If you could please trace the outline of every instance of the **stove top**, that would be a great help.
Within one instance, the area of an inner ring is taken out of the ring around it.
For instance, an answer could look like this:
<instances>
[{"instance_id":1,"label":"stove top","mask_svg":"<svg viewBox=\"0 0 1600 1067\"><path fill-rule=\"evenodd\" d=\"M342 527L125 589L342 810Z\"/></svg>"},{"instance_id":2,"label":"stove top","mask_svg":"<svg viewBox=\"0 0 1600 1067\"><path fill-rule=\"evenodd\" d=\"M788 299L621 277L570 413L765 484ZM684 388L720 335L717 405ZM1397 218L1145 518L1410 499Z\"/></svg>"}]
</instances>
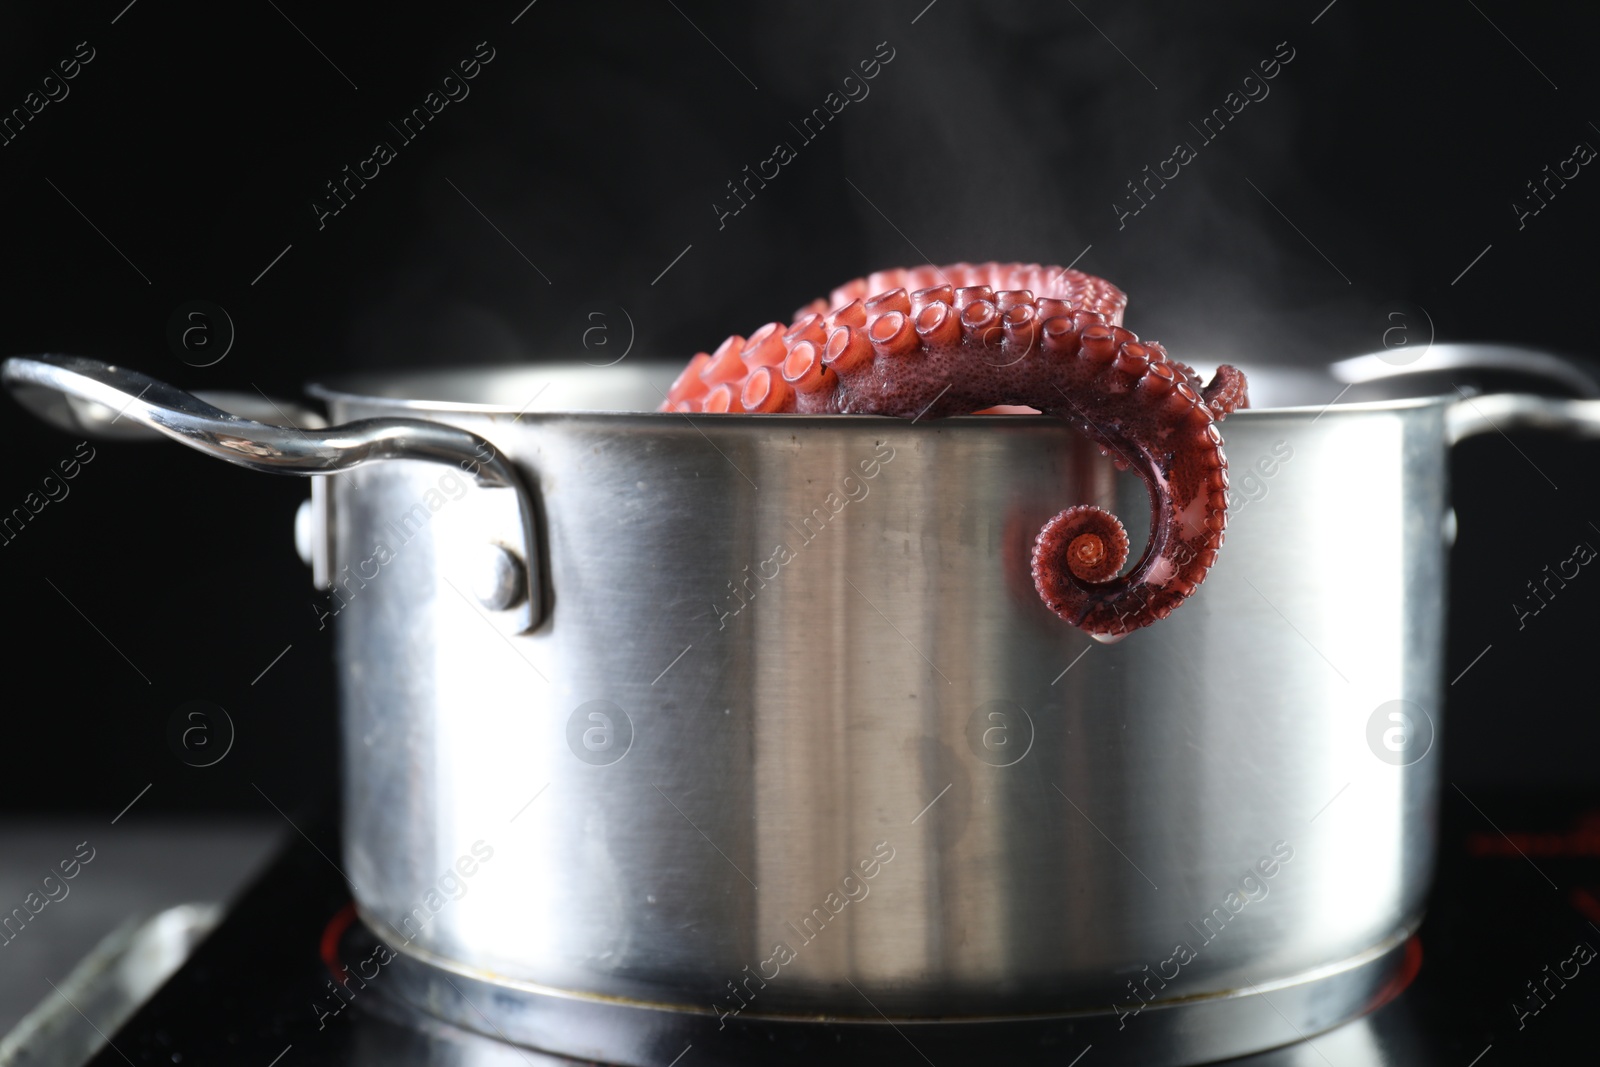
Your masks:
<instances>
[{"instance_id":1,"label":"stove top","mask_svg":"<svg viewBox=\"0 0 1600 1067\"><path fill-rule=\"evenodd\" d=\"M1229 1062L1245 1067L1380 1065L1485 1067L1509 1063L1582 1061L1592 1056L1592 1019L1600 1001L1600 965L1592 965L1600 942L1600 803L1591 798L1485 794L1468 800L1459 790L1445 789L1440 864L1429 914L1411 950L1420 963L1410 984L1380 1007L1351 1023L1267 1053ZM241 1063L272 1067L381 1063L388 1065L462 1064L543 1067L574 1063L433 1020L386 992L382 968L371 981L341 985L331 976L330 961L354 966L370 952L341 877L328 857L339 855L331 819L292 840L268 871L228 912L170 980L118 1030L92 1061L93 1065ZM874 1057L875 1064L949 1064L937 1043ZM661 1059L661 1067L712 1062L716 1050L689 1047ZM1095 1067L1097 1049L1092 1045L1051 1055L1063 1067ZM1013 1060L1024 1050L996 1046L991 1054Z\"/></svg>"}]
</instances>

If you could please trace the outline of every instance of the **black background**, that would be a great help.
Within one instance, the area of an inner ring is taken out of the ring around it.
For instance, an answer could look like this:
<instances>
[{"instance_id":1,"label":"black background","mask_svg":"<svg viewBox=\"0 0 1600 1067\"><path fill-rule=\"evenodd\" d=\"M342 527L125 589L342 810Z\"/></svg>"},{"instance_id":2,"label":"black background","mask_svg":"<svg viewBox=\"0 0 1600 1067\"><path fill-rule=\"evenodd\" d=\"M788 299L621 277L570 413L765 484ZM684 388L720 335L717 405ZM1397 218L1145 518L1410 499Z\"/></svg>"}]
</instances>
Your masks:
<instances>
[{"instance_id":1,"label":"black background","mask_svg":"<svg viewBox=\"0 0 1600 1067\"><path fill-rule=\"evenodd\" d=\"M637 329L635 353L686 358L879 266L992 258L1064 263L1113 279L1132 294L1128 325L1195 363L1266 358L1317 361L1378 349L1396 301L1425 306L1442 339L1510 341L1592 356L1598 178L1585 170L1520 230L1512 201L1581 140L1598 146L1593 5L1531 9L1496 0L1399 7L1358 0L1243 5L971 2L589 4L575 0L435 5L109 1L0 13L0 110L9 112L85 40L96 56L0 155L0 291L6 354L59 350L117 360L184 387L298 395L304 382L349 368L580 360L589 310L625 308ZM70 488L0 551L7 618L0 808L115 812L149 782L149 809L266 811L252 781L289 808L327 791L335 772L331 654L290 529L305 483L249 474L168 445L103 444ZM1585 576L1519 633L1511 601L1580 539L1600 544L1593 498L1600 447L1522 435L1476 439L1458 449L1449 677L1494 646L1450 694L1445 773L1463 786L1594 784L1593 618ZM312 206L346 164L353 166L483 41L495 52L469 89L322 228ZM1119 228L1114 203L1255 69L1282 41L1295 59L1150 205ZM727 182L759 162L886 40L894 60L740 215L717 221ZM0 512L19 505L76 443L3 401ZM168 718L192 698L224 705L240 731L235 751L213 769L185 767L167 746ZM167 345L167 323L179 305L198 298L226 308L237 338L221 363L195 370ZM1347 555L1321 564L1359 569L1370 530L1351 514Z\"/></svg>"}]
</instances>

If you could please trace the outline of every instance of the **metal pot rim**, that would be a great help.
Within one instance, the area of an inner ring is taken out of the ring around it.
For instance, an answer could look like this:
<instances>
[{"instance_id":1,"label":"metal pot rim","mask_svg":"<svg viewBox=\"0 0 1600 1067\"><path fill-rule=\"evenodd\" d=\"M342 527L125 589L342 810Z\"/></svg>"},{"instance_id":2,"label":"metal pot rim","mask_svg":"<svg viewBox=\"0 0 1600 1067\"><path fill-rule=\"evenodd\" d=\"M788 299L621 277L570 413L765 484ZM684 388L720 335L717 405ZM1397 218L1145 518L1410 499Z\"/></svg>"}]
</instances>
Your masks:
<instances>
[{"instance_id":1,"label":"metal pot rim","mask_svg":"<svg viewBox=\"0 0 1600 1067\"><path fill-rule=\"evenodd\" d=\"M1501 343L1439 342L1414 355L1390 350L1360 355L1327 365L1241 360L1257 405L1233 416L1252 419L1271 415L1322 417L1336 407L1345 415L1455 404L1482 392L1474 382L1481 373L1510 374L1579 398L1600 399L1600 370L1586 361ZM501 416L661 416L656 410L683 363L638 358L627 365L533 363L362 372L308 385L308 394L324 402L399 412ZM717 415L716 425L772 428L771 416ZM1354 399L1345 400L1351 389L1361 390Z\"/></svg>"},{"instance_id":2,"label":"metal pot rim","mask_svg":"<svg viewBox=\"0 0 1600 1067\"><path fill-rule=\"evenodd\" d=\"M526 376L531 382L543 378L573 386L579 376L603 384L608 374L621 390L647 396L649 389L661 392L681 368L677 363L636 363L631 369L607 368L584 369L535 364L430 368L392 372L369 372L307 383L305 394L325 403L378 408L394 412L502 416L541 421L554 417L678 419L680 415L656 411L651 407L608 407L604 399L590 405L536 406L542 390L523 404L452 398L475 392L484 396L496 377ZM1291 416L1349 415L1447 405L1461 400L1461 395L1442 393L1344 402L1336 380L1313 368L1260 366L1258 372L1313 373L1334 385L1328 402L1249 408L1232 413L1231 419ZM773 419L883 420L883 415L758 415L727 413L702 416L715 421L718 427L773 427ZM936 428L954 423L994 425L995 416L971 415L943 419L925 424ZM1008 425L1057 425L1059 421L1049 416L1003 415Z\"/></svg>"}]
</instances>

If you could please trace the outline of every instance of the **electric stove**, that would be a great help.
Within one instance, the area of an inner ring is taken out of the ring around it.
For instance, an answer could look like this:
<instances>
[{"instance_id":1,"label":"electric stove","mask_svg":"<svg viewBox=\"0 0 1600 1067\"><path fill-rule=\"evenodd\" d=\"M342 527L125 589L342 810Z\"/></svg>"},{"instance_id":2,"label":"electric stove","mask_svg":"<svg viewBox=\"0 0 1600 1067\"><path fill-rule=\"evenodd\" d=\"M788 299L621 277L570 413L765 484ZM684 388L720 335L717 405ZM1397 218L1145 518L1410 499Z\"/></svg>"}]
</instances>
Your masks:
<instances>
[{"instance_id":1,"label":"electric stove","mask_svg":"<svg viewBox=\"0 0 1600 1067\"><path fill-rule=\"evenodd\" d=\"M1380 1065L1479 1067L1537 1062L1582 1062L1593 1057L1593 1020L1600 996L1600 797L1472 794L1446 787L1438 877L1426 921L1409 948L1407 968L1365 1016L1345 1025L1233 1063L1250 1067ZM347 886L334 863L339 841L331 818L301 826L265 874L235 902L172 977L113 1034L91 1062L98 1067L153 1064L252 1064L261 1067L458 1064L545 1067L574 1063L498 1039L486 1014L481 1034L438 1021L405 1001L384 965L384 947L356 920ZM1108 1050L1064 1043L1046 1052L1019 1044L983 1050L1000 1061L1092 1067ZM874 1053L873 1064L954 1064L971 1054L924 1040ZM690 1047L661 1050L660 1067L687 1067L726 1060L726 1050ZM55 1063L43 1049L28 1049L16 1062ZM843 1067L844 1061L819 1044L816 1058Z\"/></svg>"}]
</instances>

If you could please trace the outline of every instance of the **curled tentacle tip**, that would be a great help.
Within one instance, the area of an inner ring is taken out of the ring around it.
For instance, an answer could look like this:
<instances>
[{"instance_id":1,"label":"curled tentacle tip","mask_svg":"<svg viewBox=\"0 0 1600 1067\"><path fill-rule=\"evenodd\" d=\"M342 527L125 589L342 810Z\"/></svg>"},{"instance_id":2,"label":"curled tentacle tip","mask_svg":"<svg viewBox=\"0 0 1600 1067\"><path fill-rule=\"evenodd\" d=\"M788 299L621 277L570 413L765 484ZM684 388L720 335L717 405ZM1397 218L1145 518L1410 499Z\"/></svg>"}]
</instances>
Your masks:
<instances>
[{"instance_id":1,"label":"curled tentacle tip","mask_svg":"<svg viewBox=\"0 0 1600 1067\"><path fill-rule=\"evenodd\" d=\"M1125 528L1115 516L1100 508L1090 505L1079 505L1060 512L1042 528L1036 539L1033 558L1033 572L1042 597L1057 611L1056 604L1067 599L1076 599L1068 575L1078 583L1092 585L1106 582L1115 577L1127 561L1129 544Z\"/></svg>"},{"instance_id":2,"label":"curled tentacle tip","mask_svg":"<svg viewBox=\"0 0 1600 1067\"><path fill-rule=\"evenodd\" d=\"M1091 533L1077 535L1068 546L1066 554L1067 565L1075 576L1086 581L1103 581L1107 576L1104 565L1108 555L1108 549L1105 539L1098 534Z\"/></svg>"},{"instance_id":3,"label":"curled tentacle tip","mask_svg":"<svg viewBox=\"0 0 1600 1067\"><path fill-rule=\"evenodd\" d=\"M1217 370L1211 382L1201 390L1202 397L1215 418L1219 420L1236 410L1249 408L1248 386L1244 375L1234 367L1222 364Z\"/></svg>"}]
</instances>

